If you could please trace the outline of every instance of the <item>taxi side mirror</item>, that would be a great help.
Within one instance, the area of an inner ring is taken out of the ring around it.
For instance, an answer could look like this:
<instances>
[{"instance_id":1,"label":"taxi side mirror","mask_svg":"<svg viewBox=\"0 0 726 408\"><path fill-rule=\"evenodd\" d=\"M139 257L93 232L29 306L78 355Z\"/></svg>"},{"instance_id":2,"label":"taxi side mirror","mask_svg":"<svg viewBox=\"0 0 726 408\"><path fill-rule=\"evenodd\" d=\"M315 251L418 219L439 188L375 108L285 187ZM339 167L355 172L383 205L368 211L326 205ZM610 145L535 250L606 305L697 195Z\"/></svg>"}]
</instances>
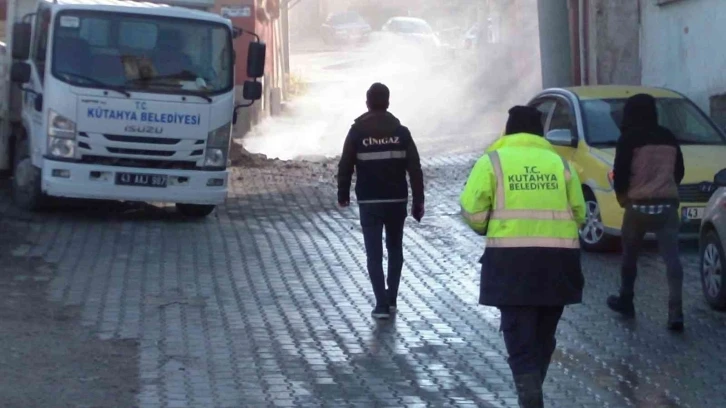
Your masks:
<instances>
[{"instance_id":1,"label":"taxi side mirror","mask_svg":"<svg viewBox=\"0 0 726 408\"><path fill-rule=\"evenodd\" d=\"M544 138L554 145L561 146L575 147L578 144L572 133L570 129L555 129L548 131Z\"/></svg>"},{"instance_id":2,"label":"taxi side mirror","mask_svg":"<svg viewBox=\"0 0 726 408\"><path fill-rule=\"evenodd\" d=\"M721 169L714 177L714 184L718 187L726 187L726 169Z\"/></svg>"}]
</instances>

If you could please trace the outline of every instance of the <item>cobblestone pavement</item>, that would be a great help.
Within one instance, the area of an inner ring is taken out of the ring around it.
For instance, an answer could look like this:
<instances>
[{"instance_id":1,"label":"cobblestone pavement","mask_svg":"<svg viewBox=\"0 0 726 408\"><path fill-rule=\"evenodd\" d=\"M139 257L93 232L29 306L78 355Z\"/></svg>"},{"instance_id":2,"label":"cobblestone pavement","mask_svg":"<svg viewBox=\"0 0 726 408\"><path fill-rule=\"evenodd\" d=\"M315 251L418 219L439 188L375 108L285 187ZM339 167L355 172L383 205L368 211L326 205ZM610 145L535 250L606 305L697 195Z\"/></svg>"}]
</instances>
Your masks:
<instances>
[{"instance_id":1,"label":"cobblestone pavement","mask_svg":"<svg viewBox=\"0 0 726 408\"><path fill-rule=\"evenodd\" d=\"M477 306L478 281L477 260L484 246L480 238L467 231L458 218L457 197L474 158L464 155L427 160L428 213L422 224L409 223L405 236L406 262L397 316L391 322L377 323L370 318L373 298L366 273L362 239L355 208L341 210L334 204L333 168L304 171L289 165L236 170L233 196L210 219L185 221L165 209L86 208L29 216L5 209L4 218L27 228L31 244L14 248L15 257L41 257L56 270L48 295L57 302L82 308L82 321L104 339L139 339L141 389L137 399L140 407L474 407L516 407L516 400L495 309ZM607 311L603 300L617 285L617 255L585 255L584 260L587 284L584 304L568 308L561 323L558 349L545 387L548 407L726 407L723 385L726 378L726 316L709 310L702 299L696 267L698 257L692 246L685 249L687 331L679 336L665 331L666 288L661 263L653 253L646 256L638 284L638 320L626 323Z\"/></svg>"}]
</instances>

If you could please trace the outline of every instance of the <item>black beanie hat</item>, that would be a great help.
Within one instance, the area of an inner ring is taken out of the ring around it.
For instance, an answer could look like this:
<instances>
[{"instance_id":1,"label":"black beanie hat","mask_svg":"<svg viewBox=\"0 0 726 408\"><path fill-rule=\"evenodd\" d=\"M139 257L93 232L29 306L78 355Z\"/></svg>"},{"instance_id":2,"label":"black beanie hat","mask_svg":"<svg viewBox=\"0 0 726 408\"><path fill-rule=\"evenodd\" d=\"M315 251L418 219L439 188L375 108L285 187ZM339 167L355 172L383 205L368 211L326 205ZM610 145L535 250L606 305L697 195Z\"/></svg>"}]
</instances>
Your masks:
<instances>
[{"instance_id":1,"label":"black beanie hat","mask_svg":"<svg viewBox=\"0 0 726 408\"><path fill-rule=\"evenodd\" d=\"M527 106L522 106L518 105L513 107L509 111L509 116L505 130L505 135L508 135L520 133L526 133L543 136L544 132L542 122L542 114L535 108Z\"/></svg>"}]
</instances>

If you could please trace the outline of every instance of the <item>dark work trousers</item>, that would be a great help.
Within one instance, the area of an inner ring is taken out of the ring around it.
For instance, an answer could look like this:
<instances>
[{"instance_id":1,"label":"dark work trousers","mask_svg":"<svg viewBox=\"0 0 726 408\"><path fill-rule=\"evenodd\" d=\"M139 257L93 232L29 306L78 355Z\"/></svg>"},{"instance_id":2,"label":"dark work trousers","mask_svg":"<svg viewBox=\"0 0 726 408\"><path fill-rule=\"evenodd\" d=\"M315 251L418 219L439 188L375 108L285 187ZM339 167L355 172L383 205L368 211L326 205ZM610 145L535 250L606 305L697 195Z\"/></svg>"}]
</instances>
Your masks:
<instances>
[{"instance_id":1,"label":"dark work trousers","mask_svg":"<svg viewBox=\"0 0 726 408\"><path fill-rule=\"evenodd\" d=\"M360 220L364 237L367 260L367 267L378 306L388 305L388 297L386 289L386 280L391 298L397 297L402 268L404 262L402 245L404 225L407 214L407 203L392 203L390 204L360 204ZM383 269L383 249L382 245L384 228L386 233L386 246L388 254L388 275L386 279Z\"/></svg>"},{"instance_id":2,"label":"dark work trousers","mask_svg":"<svg viewBox=\"0 0 726 408\"><path fill-rule=\"evenodd\" d=\"M669 291L669 302L673 304L680 304L682 300L683 270L679 255L679 247L678 236L680 220L679 222L678 206L672 205L666 208L655 206L631 206L626 207L622 229L623 254L621 272L621 288L620 293L621 297L632 299L634 292L634 287L637 274L637 260L646 232L652 232L656 234L660 254L666 266ZM661 213L650 214L657 211Z\"/></svg>"},{"instance_id":3,"label":"dark work trousers","mask_svg":"<svg viewBox=\"0 0 726 408\"><path fill-rule=\"evenodd\" d=\"M501 306L501 326L507 351L509 356L508 361L511 370L514 376L539 372L544 380L556 345L555 335L558 323L564 311L564 306Z\"/></svg>"}]
</instances>

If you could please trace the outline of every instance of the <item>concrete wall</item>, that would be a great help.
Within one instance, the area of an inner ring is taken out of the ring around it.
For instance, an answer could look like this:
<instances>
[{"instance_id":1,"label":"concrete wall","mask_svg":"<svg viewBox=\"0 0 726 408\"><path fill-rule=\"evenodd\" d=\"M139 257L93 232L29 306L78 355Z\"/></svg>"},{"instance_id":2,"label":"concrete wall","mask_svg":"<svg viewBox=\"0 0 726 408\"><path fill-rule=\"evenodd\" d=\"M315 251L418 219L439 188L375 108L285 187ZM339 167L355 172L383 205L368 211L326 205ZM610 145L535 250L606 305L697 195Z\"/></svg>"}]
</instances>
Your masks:
<instances>
[{"instance_id":1,"label":"concrete wall","mask_svg":"<svg viewBox=\"0 0 726 408\"><path fill-rule=\"evenodd\" d=\"M541 62L542 84L543 88L573 86L573 79L571 73L571 68L573 61L571 57L568 6L568 0L537 0Z\"/></svg>"},{"instance_id":2,"label":"concrete wall","mask_svg":"<svg viewBox=\"0 0 726 408\"><path fill-rule=\"evenodd\" d=\"M640 9L639 2L646 4L655 2L653 0L589 0L588 51L587 61L589 62L588 79L588 84L610 84L637 85L641 83L640 42Z\"/></svg>"},{"instance_id":3,"label":"concrete wall","mask_svg":"<svg viewBox=\"0 0 726 408\"><path fill-rule=\"evenodd\" d=\"M664 86L683 92L695 101L706 112L710 111L710 97L726 93L726 53L724 53L723 40L726 36L726 2L722 0L683 0L660 6L655 5L652 0L642 0L643 13L642 20L641 51L643 66L642 80L644 85ZM717 111L721 105L717 97L713 117L721 115Z\"/></svg>"}]
</instances>

